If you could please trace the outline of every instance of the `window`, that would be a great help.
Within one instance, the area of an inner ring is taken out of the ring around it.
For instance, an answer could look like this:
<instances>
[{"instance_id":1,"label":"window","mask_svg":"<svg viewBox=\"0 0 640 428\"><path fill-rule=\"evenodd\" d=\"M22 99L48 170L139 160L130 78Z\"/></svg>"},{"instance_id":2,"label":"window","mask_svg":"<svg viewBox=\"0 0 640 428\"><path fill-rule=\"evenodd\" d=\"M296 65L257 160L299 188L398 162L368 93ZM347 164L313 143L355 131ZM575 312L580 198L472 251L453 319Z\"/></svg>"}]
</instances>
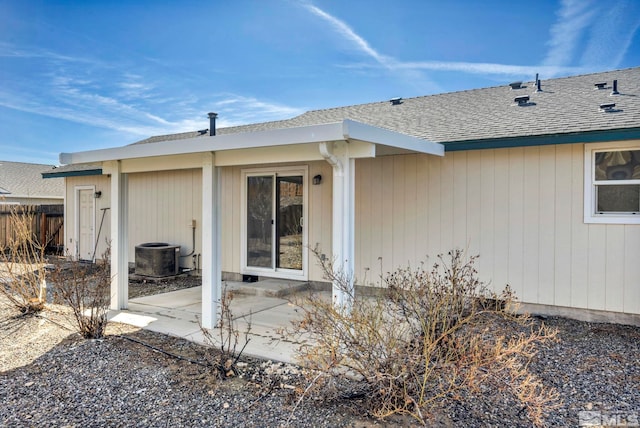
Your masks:
<instances>
[{"instance_id":1,"label":"window","mask_svg":"<svg viewBox=\"0 0 640 428\"><path fill-rule=\"evenodd\" d=\"M585 223L594 223L640 224L640 145L627 144L615 146L610 144L590 145L585 146Z\"/></svg>"}]
</instances>

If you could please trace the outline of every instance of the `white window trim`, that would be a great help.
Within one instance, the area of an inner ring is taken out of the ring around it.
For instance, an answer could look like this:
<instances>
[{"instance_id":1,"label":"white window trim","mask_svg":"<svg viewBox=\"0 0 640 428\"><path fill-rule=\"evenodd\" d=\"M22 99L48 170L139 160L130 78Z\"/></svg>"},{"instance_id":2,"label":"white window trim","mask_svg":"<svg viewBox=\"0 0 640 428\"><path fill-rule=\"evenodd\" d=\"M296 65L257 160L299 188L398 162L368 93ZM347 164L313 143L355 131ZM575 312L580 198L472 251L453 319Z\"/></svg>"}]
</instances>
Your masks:
<instances>
[{"instance_id":1,"label":"white window trim","mask_svg":"<svg viewBox=\"0 0 640 428\"><path fill-rule=\"evenodd\" d=\"M640 141L630 141L632 142L609 143L585 144L584 163L584 223L607 224L640 224L640 214L620 214L616 213L606 214L598 214L596 211L596 203L595 196L596 190L595 181L594 160L595 152L602 151L640 150ZM623 180L618 184L630 184L629 181Z\"/></svg>"},{"instance_id":2,"label":"white window trim","mask_svg":"<svg viewBox=\"0 0 640 428\"><path fill-rule=\"evenodd\" d=\"M308 261L309 257L308 244L308 199L309 195L308 168L307 164L298 166L271 167L259 168L249 168L241 170L242 183L241 186L241 273L243 274L304 281L308 280ZM248 176L264 174L275 174L273 175L298 172L302 174L303 178L303 242L302 247L303 251L302 258L303 267L301 271L292 270L279 268L280 269L260 268L247 266L246 218L247 214L246 197L246 184Z\"/></svg>"}]
</instances>

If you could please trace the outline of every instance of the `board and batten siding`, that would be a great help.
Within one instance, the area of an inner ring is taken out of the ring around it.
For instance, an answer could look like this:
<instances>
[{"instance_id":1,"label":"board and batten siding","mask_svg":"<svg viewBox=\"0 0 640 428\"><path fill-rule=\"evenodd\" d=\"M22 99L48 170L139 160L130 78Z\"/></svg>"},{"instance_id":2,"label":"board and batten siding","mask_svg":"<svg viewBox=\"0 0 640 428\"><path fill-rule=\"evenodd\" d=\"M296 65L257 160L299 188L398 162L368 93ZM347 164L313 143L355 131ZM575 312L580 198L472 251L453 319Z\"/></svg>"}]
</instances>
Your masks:
<instances>
[{"instance_id":1,"label":"board and batten siding","mask_svg":"<svg viewBox=\"0 0 640 428\"><path fill-rule=\"evenodd\" d=\"M464 249L468 254L480 256L476 263L481 279L498 292L508 283L521 302L640 314L640 225L584 224L584 144L574 144L449 152L443 157L414 154L356 160L356 261L357 283L374 286L381 275L398 267L415 266L424 261L430 266L436 261L435 257L452 249Z\"/></svg>"},{"instance_id":2,"label":"board and batten siding","mask_svg":"<svg viewBox=\"0 0 640 428\"><path fill-rule=\"evenodd\" d=\"M163 242L181 246L181 255L189 254L193 250L196 255L201 254L202 242L202 169L185 169L154 172L134 173L128 174L128 202L129 222L128 226L129 242L129 263L135 262L135 246L143 243L156 242ZM194 268L192 256L190 256L181 258L180 266L184 268ZM195 250L193 243L192 219L196 221L195 240Z\"/></svg>"}]
</instances>

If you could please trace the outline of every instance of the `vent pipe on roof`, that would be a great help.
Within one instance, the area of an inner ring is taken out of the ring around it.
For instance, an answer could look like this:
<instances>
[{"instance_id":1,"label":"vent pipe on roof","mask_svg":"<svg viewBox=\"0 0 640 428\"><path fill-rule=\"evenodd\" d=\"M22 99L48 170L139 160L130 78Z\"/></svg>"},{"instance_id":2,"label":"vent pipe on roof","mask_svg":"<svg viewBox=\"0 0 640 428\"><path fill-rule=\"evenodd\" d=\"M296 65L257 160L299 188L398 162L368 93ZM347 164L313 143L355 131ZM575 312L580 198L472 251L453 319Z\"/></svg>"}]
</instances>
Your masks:
<instances>
[{"instance_id":1,"label":"vent pipe on roof","mask_svg":"<svg viewBox=\"0 0 640 428\"><path fill-rule=\"evenodd\" d=\"M210 122L209 133L210 136L215 136L216 134L216 121L217 113L210 112L208 114Z\"/></svg>"},{"instance_id":2,"label":"vent pipe on roof","mask_svg":"<svg viewBox=\"0 0 640 428\"><path fill-rule=\"evenodd\" d=\"M619 95L618 88L618 82L616 78L614 81L613 79L613 87L612 91L610 95Z\"/></svg>"},{"instance_id":3,"label":"vent pipe on roof","mask_svg":"<svg viewBox=\"0 0 640 428\"><path fill-rule=\"evenodd\" d=\"M537 77L536 80L536 87L535 92L542 92L541 86L541 82Z\"/></svg>"}]
</instances>

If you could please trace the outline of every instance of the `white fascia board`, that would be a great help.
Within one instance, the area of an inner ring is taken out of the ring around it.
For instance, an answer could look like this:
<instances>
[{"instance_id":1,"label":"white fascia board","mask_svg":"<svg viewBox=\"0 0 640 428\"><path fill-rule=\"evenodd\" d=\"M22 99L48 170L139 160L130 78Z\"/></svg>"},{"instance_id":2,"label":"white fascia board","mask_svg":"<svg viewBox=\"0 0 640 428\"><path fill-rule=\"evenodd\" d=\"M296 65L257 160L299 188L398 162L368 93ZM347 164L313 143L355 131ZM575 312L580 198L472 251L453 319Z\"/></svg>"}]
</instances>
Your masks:
<instances>
[{"instance_id":1,"label":"white fascia board","mask_svg":"<svg viewBox=\"0 0 640 428\"><path fill-rule=\"evenodd\" d=\"M220 151L261 147L277 146L344 140L341 123L319 125L233 134L228 134L206 137L199 137L181 140L132 145L122 147L81 152L65 153L60 154L60 163L65 164L71 164L140 158L144 157Z\"/></svg>"},{"instance_id":2,"label":"white fascia board","mask_svg":"<svg viewBox=\"0 0 640 428\"><path fill-rule=\"evenodd\" d=\"M296 144L304 144L337 141L359 140L368 143L381 144L411 151L444 156L444 147L440 144L434 143L350 120L335 123L233 134L191 138L190 139L131 145L122 147L89 151L60 154L60 163L65 164L87 163L172 155L256 148L284 146Z\"/></svg>"},{"instance_id":3,"label":"white fascia board","mask_svg":"<svg viewBox=\"0 0 640 428\"><path fill-rule=\"evenodd\" d=\"M440 156L444 156L444 145L437 143L428 141L396 132L350 120L343 120L343 133L346 139L353 139L403 149L408 151L428 154Z\"/></svg>"}]
</instances>

